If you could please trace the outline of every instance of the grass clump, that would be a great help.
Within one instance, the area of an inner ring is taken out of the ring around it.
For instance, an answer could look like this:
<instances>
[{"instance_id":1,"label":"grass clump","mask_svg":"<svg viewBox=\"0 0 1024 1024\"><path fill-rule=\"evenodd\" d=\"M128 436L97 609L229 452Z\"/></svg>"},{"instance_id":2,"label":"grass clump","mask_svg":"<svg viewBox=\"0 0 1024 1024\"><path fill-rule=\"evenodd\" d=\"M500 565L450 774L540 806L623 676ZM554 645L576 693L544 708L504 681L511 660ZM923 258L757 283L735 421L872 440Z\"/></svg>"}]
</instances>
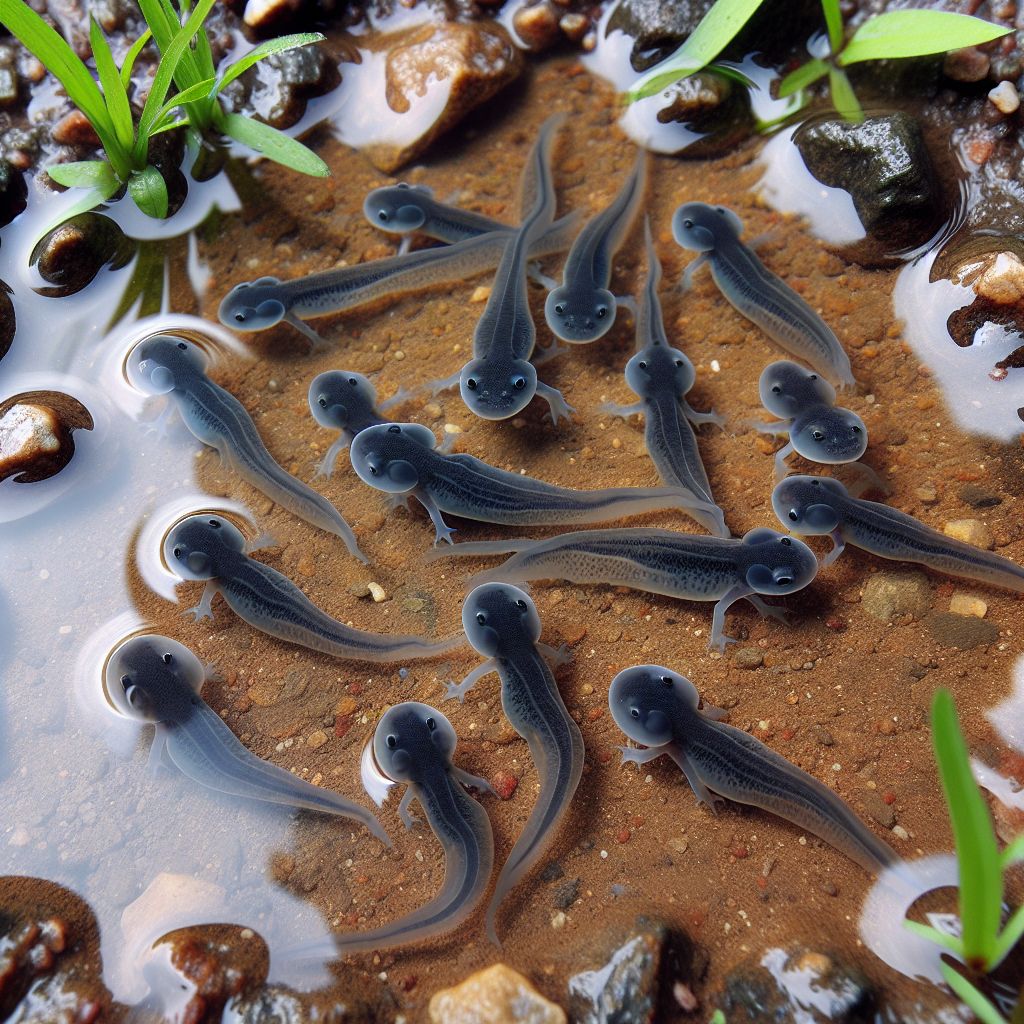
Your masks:
<instances>
[{"instance_id":1,"label":"grass clump","mask_svg":"<svg viewBox=\"0 0 1024 1024\"><path fill-rule=\"evenodd\" d=\"M862 121L864 115L845 70L850 65L864 61L924 56L982 44L1007 34L1010 30L972 16L927 9L896 10L868 18L846 40L838 0L821 0L829 47L828 56L813 59L785 76L778 87L780 98L798 94L814 83L827 77L832 103L841 115L851 121ZM765 0L718 0L683 44L676 51L645 74L626 96L631 102L653 95L667 86L708 66L735 37Z\"/></svg>"},{"instance_id":2,"label":"grass clump","mask_svg":"<svg viewBox=\"0 0 1024 1024\"><path fill-rule=\"evenodd\" d=\"M1024 934L1024 907L1018 907L1002 928L1005 871L1024 858L1024 836L1019 837L1001 852L985 799L973 776L969 756L949 690L939 689L934 695L932 709L933 746L953 832L959 875L958 905L961 935L951 935L919 922L905 921L906 928L949 950L975 974L988 974L998 967ZM985 1024L1003 1024L1005 1018L968 978L944 961L941 972L952 990Z\"/></svg>"},{"instance_id":3,"label":"grass clump","mask_svg":"<svg viewBox=\"0 0 1024 1024\"><path fill-rule=\"evenodd\" d=\"M124 187L139 209L156 219L166 217L168 209L167 183L150 158L150 142L158 134L185 126L193 135L193 142L213 132L228 136L284 165L307 174L325 176L330 173L324 162L305 146L268 125L224 110L218 95L234 79L266 56L323 39L318 33L304 33L267 41L227 67L218 79L204 23L216 0L199 0L194 9L184 0L180 13L166 0L139 0L148 28L129 50L118 68L109 44L95 19L90 17L90 38L97 78L63 38L22 0L0 0L0 21L60 82L69 98L90 122L102 145L106 158L51 166L47 173L59 184L87 189L87 195L66 214L71 217L107 200ZM161 54L144 106L136 118L129 99L131 75L138 56L152 39Z\"/></svg>"}]
</instances>

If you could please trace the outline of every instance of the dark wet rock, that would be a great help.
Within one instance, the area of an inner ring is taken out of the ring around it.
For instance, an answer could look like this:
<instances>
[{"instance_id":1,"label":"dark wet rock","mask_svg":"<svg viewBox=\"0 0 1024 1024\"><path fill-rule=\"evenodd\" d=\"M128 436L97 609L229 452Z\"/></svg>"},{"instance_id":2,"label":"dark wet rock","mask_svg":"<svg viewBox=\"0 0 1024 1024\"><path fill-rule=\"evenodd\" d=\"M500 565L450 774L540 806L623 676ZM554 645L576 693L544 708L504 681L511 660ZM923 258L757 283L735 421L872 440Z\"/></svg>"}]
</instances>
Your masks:
<instances>
[{"instance_id":1,"label":"dark wet rock","mask_svg":"<svg viewBox=\"0 0 1024 1024\"><path fill-rule=\"evenodd\" d=\"M673 984L699 981L706 970L706 960L685 935L670 929L666 924L640 917L629 937L614 950L604 964L571 977L568 984L570 1017L575 1024L643 1024L665 1018L663 1009L672 1006L674 1011L679 1010L671 992Z\"/></svg>"},{"instance_id":2,"label":"dark wet rock","mask_svg":"<svg viewBox=\"0 0 1024 1024\"><path fill-rule=\"evenodd\" d=\"M237 80L238 91L232 95L232 102L236 109L240 107L279 129L285 129L297 123L305 112L308 100L323 95L337 87L341 79L337 64L319 46L310 45L272 55L260 62ZM245 97L240 103L239 94Z\"/></svg>"},{"instance_id":3,"label":"dark wet rock","mask_svg":"<svg viewBox=\"0 0 1024 1024\"><path fill-rule=\"evenodd\" d=\"M90 412L77 400L60 392L38 391L20 393L0 403L0 481L12 478L14 483L30 483L46 479L56 474L71 461L75 448L73 431L77 429L93 430L94 423Z\"/></svg>"},{"instance_id":4,"label":"dark wet rock","mask_svg":"<svg viewBox=\"0 0 1024 1024\"><path fill-rule=\"evenodd\" d=\"M876 619L887 622L897 616L908 615L918 619L925 615L931 605L931 592L928 579L924 573L915 571L905 572L883 571L872 575L864 587L861 604L866 613Z\"/></svg>"},{"instance_id":5,"label":"dark wet rock","mask_svg":"<svg viewBox=\"0 0 1024 1024\"><path fill-rule=\"evenodd\" d=\"M911 249L927 240L946 216L937 177L918 122L909 114L898 112L869 117L861 125L833 119L808 122L793 136L809 172L823 184L849 192L868 239L852 249L852 255L867 264L881 262L890 254Z\"/></svg>"},{"instance_id":6,"label":"dark wet rock","mask_svg":"<svg viewBox=\"0 0 1024 1024\"><path fill-rule=\"evenodd\" d=\"M678 0L678 2L666 3L662 0L622 0L608 21L607 32L621 31L634 39L631 62L635 70L642 71L661 60L680 45L690 35L713 4L713 0Z\"/></svg>"},{"instance_id":7,"label":"dark wet rock","mask_svg":"<svg viewBox=\"0 0 1024 1024\"><path fill-rule=\"evenodd\" d=\"M416 138L402 145L378 144L366 147L367 157L382 171L390 173L422 153L433 140L448 130L471 110L483 103L520 74L524 58L499 24L478 22L469 24L453 23L427 24L401 35L386 57L386 99L392 110L402 114L410 109L412 98L425 95L428 89L451 86L447 102L435 121L424 125Z\"/></svg>"},{"instance_id":8,"label":"dark wet rock","mask_svg":"<svg viewBox=\"0 0 1024 1024\"><path fill-rule=\"evenodd\" d=\"M581 882L580 878L574 878L561 883L554 889L553 906L557 909L566 910L572 906L579 896Z\"/></svg>"},{"instance_id":9,"label":"dark wet rock","mask_svg":"<svg viewBox=\"0 0 1024 1024\"><path fill-rule=\"evenodd\" d=\"M554 45L560 38L560 14L549 0L540 0L517 9L512 18L513 29L530 51L541 51Z\"/></svg>"},{"instance_id":10,"label":"dark wet rock","mask_svg":"<svg viewBox=\"0 0 1024 1024\"><path fill-rule=\"evenodd\" d=\"M988 54L974 47L968 47L946 53L943 64L943 71L946 76L957 81L971 83L984 80L988 76L991 65L991 59Z\"/></svg>"},{"instance_id":11,"label":"dark wet rock","mask_svg":"<svg viewBox=\"0 0 1024 1024\"><path fill-rule=\"evenodd\" d=\"M876 997L869 981L858 969L824 953L795 948L767 950L760 958L746 961L733 970L727 978L719 1006L730 1024L796 1024L810 1019L805 1003L810 997L818 1014L813 1018L838 1024L868 1024L875 1019Z\"/></svg>"},{"instance_id":12,"label":"dark wet rock","mask_svg":"<svg viewBox=\"0 0 1024 1024\"><path fill-rule=\"evenodd\" d=\"M42 294L57 297L76 293L90 283L105 265L116 270L126 265L136 252L136 244L127 238L112 218L90 211L72 218L45 235L37 244L30 259L42 278L53 287L39 290Z\"/></svg>"},{"instance_id":13,"label":"dark wet rock","mask_svg":"<svg viewBox=\"0 0 1024 1024\"><path fill-rule=\"evenodd\" d=\"M17 216L24 211L27 205L27 187L23 174L17 170L5 159L0 159L0 227L5 226Z\"/></svg>"},{"instance_id":14,"label":"dark wet rock","mask_svg":"<svg viewBox=\"0 0 1024 1024\"><path fill-rule=\"evenodd\" d=\"M16 314L11 295L11 288L5 283L0 280L0 360L4 357L10 349L16 333Z\"/></svg>"},{"instance_id":15,"label":"dark wet rock","mask_svg":"<svg viewBox=\"0 0 1024 1024\"><path fill-rule=\"evenodd\" d=\"M668 85L661 93L663 105L656 116L660 124L679 123L697 136L689 135L678 154L691 158L709 158L730 152L752 133L754 120L746 89L735 89L728 79L710 72L702 72Z\"/></svg>"},{"instance_id":16,"label":"dark wet rock","mask_svg":"<svg viewBox=\"0 0 1024 1024\"><path fill-rule=\"evenodd\" d=\"M962 501L974 508L990 508L1001 504L1002 498L985 488L969 482L959 489L959 496Z\"/></svg>"},{"instance_id":17,"label":"dark wet rock","mask_svg":"<svg viewBox=\"0 0 1024 1024\"><path fill-rule=\"evenodd\" d=\"M998 638L998 627L988 620L971 615L967 616L949 612L937 612L927 617L926 622L935 643L947 647L952 647L962 650L968 650L994 643Z\"/></svg>"},{"instance_id":18,"label":"dark wet rock","mask_svg":"<svg viewBox=\"0 0 1024 1024\"><path fill-rule=\"evenodd\" d=\"M244 7L243 19L245 24L263 34L267 34L292 23L302 6L301 0L247 0Z\"/></svg>"}]
</instances>

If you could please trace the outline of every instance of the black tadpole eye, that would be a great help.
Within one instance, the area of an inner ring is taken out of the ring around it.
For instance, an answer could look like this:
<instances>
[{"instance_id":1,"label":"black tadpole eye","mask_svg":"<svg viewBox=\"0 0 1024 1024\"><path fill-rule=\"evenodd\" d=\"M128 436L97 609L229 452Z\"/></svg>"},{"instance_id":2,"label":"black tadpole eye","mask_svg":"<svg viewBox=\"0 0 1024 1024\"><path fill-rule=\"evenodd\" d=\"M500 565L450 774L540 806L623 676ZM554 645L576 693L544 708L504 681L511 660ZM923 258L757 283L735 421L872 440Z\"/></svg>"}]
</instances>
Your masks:
<instances>
[{"instance_id":1,"label":"black tadpole eye","mask_svg":"<svg viewBox=\"0 0 1024 1024\"><path fill-rule=\"evenodd\" d=\"M164 664L169 664L173 661L173 657L170 653L166 653L162 656L162 660Z\"/></svg>"},{"instance_id":2,"label":"black tadpole eye","mask_svg":"<svg viewBox=\"0 0 1024 1024\"><path fill-rule=\"evenodd\" d=\"M852 428L852 432L855 434L860 434L861 432L861 427L855 424Z\"/></svg>"},{"instance_id":3,"label":"black tadpole eye","mask_svg":"<svg viewBox=\"0 0 1024 1024\"><path fill-rule=\"evenodd\" d=\"M394 434L400 434L401 430L400 426L396 425L391 425L393 426L388 427L388 432Z\"/></svg>"},{"instance_id":4,"label":"black tadpole eye","mask_svg":"<svg viewBox=\"0 0 1024 1024\"><path fill-rule=\"evenodd\" d=\"M429 731L432 732L436 730L436 721L433 717L429 717L424 721Z\"/></svg>"},{"instance_id":5,"label":"black tadpole eye","mask_svg":"<svg viewBox=\"0 0 1024 1024\"><path fill-rule=\"evenodd\" d=\"M634 707L630 709L630 714L632 718L636 719L640 719L640 713L639 709Z\"/></svg>"},{"instance_id":6,"label":"black tadpole eye","mask_svg":"<svg viewBox=\"0 0 1024 1024\"><path fill-rule=\"evenodd\" d=\"M245 314L241 313L242 312L237 312L234 316L234 318L237 322L241 323L245 321Z\"/></svg>"},{"instance_id":7,"label":"black tadpole eye","mask_svg":"<svg viewBox=\"0 0 1024 1024\"><path fill-rule=\"evenodd\" d=\"M477 380L474 378L469 378L466 382L467 389L474 390L477 388Z\"/></svg>"},{"instance_id":8,"label":"black tadpole eye","mask_svg":"<svg viewBox=\"0 0 1024 1024\"><path fill-rule=\"evenodd\" d=\"M683 223L684 228L688 229L692 229L695 223L690 219L685 219Z\"/></svg>"},{"instance_id":9,"label":"black tadpole eye","mask_svg":"<svg viewBox=\"0 0 1024 1024\"><path fill-rule=\"evenodd\" d=\"M354 387L357 386L358 382L356 378L352 377L348 380L349 385Z\"/></svg>"},{"instance_id":10,"label":"black tadpole eye","mask_svg":"<svg viewBox=\"0 0 1024 1024\"><path fill-rule=\"evenodd\" d=\"M820 486L820 482L817 480L812 480L812 486L816 487Z\"/></svg>"},{"instance_id":11,"label":"black tadpole eye","mask_svg":"<svg viewBox=\"0 0 1024 1024\"><path fill-rule=\"evenodd\" d=\"M794 522L798 521L799 517L798 513L794 510L790 510L788 514L789 519Z\"/></svg>"},{"instance_id":12,"label":"black tadpole eye","mask_svg":"<svg viewBox=\"0 0 1024 1024\"><path fill-rule=\"evenodd\" d=\"M683 360L679 359L677 359L676 361L675 359L675 364L678 368L679 367L683 366Z\"/></svg>"},{"instance_id":13,"label":"black tadpole eye","mask_svg":"<svg viewBox=\"0 0 1024 1024\"><path fill-rule=\"evenodd\" d=\"M561 315L565 314L565 308L566 308L564 303L557 303L554 308L556 314Z\"/></svg>"},{"instance_id":14,"label":"black tadpole eye","mask_svg":"<svg viewBox=\"0 0 1024 1024\"><path fill-rule=\"evenodd\" d=\"M384 210L379 210L378 213L378 218L380 222L386 223L389 219L388 213Z\"/></svg>"},{"instance_id":15,"label":"black tadpole eye","mask_svg":"<svg viewBox=\"0 0 1024 1024\"><path fill-rule=\"evenodd\" d=\"M180 557L181 553L181 551L180 547L175 547L173 550L173 556L176 558Z\"/></svg>"},{"instance_id":16,"label":"black tadpole eye","mask_svg":"<svg viewBox=\"0 0 1024 1024\"><path fill-rule=\"evenodd\" d=\"M122 686L127 687L131 682L130 676L126 674L120 677L120 682Z\"/></svg>"},{"instance_id":17,"label":"black tadpole eye","mask_svg":"<svg viewBox=\"0 0 1024 1024\"><path fill-rule=\"evenodd\" d=\"M184 342L178 342L177 347L181 350L186 350L188 345Z\"/></svg>"},{"instance_id":18,"label":"black tadpole eye","mask_svg":"<svg viewBox=\"0 0 1024 1024\"><path fill-rule=\"evenodd\" d=\"M527 604L525 600L521 599L516 600L516 605L519 609L524 610L527 608Z\"/></svg>"},{"instance_id":19,"label":"black tadpole eye","mask_svg":"<svg viewBox=\"0 0 1024 1024\"><path fill-rule=\"evenodd\" d=\"M214 519L210 519L209 524L210 528L219 529L221 525L220 521Z\"/></svg>"},{"instance_id":20,"label":"black tadpole eye","mask_svg":"<svg viewBox=\"0 0 1024 1024\"><path fill-rule=\"evenodd\" d=\"M771 390L773 394L780 394L782 390L781 386L777 384L772 386Z\"/></svg>"},{"instance_id":21,"label":"black tadpole eye","mask_svg":"<svg viewBox=\"0 0 1024 1024\"><path fill-rule=\"evenodd\" d=\"M390 733L385 739L386 746L390 749L396 749L398 740L396 736Z\"/></svg>"},{"instance_id":22,"label":"black tadpole eye","mask_svg":"<svg viewBox=\"0 0 1024 1024\"><path fill-rule=\"evenodd\" d=\"M322 395L318 400L318 405L322 408L327 408L327 399Z\"/></svg>"},{"instance_id":23,"label":"black tadpole eye","mask_svg":"<svg viewBox=\"0 0 1024 1024\"><path fill-rule=\"evenodd\" d=\"M814 440L819 442L823 440L825 436L823 432L819 430L813 430L812 433L812 437Z\"/></svg>"},{"instance_id":24,"label":"black tadpole eye","mask_svg":"<svg viewBox=\"0 0 1024 1024\"><path fill-rule=\"evenodd\" d=\"M673 682L670 676L661 676L661 682L667 687L671 687Z\"/></svg>"},{"instance_id":25,"label":"black tadpole eye","mask_svg":"<svg viewBox=\"0 0 1024 1024\"><path fill-rule=\"evenodd\" d=\"M378 470L376 466L370 465L368 468L372 477L378 475Z\"/></svg>"},{"instance_id":26,"label":"black tadpole eye","mask_svg":"<svg viewBox=\"0 0 1024 1024\"><path fill-rule=\"evenodd\" d=\"M647 363L647 362L642 360L638 364L641 369L647 369L648 364Z\"/></svg>"},{"instance_id":27,"label":"black tadpole eye","mask_svg":"<svg viewBox=\"0 0 1024 1024\"><path fill-rule=\"evenodd\" d=\"M596 311L596 315L598 319L602 319L606 317L608 313L607 307L601 306Z\"/></svg>"},{"instance_id":28,"label":"black tadpole eye","mask_svg":"<svg viewBox=\"0 0 1024 1024\"><path fill-rule=\"evenodd\" d=\"M791 577L780 577L777 581L778 585L786 586L791 585L793 581Z\"/></svg>"},{"instance_id":29,"label":"black tadpole eye","mask_svg":"<svg viewBox=\"0 0 1024 1024\"><path fill-rule=\"evenodd\" d=\"M808 379L813 381L818 379L818 375L816 374L810 374Z\"/></svg>"},{"instance_id":30,"label":"black tadpole eye","mask_svg":"<svg viewBox=\"0 0 1024 1024\"><path fill-rule=\"evenodd\" d=\"M487 620L486 615L481 612L476 614L476 620L479 625L485 625Z\"/></svg>"},{"instance_id":31,"label":"black tadpole eye","mask_svg":"<svg viewBox=\"0 0 1024 1024\"><path fill-rule=\"evenodd\" d=\"M791 546L791 539L787 537L782 537L784 538L780 538L780 543L784 546Z\"/></svg>"}]
</instances>

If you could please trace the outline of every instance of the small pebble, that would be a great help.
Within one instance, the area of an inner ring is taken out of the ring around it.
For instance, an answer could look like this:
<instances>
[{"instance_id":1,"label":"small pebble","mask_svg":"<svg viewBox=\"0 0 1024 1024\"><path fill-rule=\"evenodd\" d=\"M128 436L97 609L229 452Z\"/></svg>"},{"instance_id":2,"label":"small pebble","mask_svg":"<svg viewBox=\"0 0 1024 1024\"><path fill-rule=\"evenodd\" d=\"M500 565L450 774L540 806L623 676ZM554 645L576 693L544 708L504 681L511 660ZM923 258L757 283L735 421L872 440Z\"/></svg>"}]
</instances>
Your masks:
<instances>
[{"instance_id":1,"label":"small pebble","mask_svg":"<svg viewBox=\"0 0 1024 1024\"><path fill-rule=\"evenodd\" d=\"M375 603L381 603L387 599L387 595L383 587L379 584L375 582L370 582L366 585L369 593Z\"/></svg>"},{"instance_id":2,"label":"small pebble","mask_svg":"<svg viewBox=\"0 0 1024 1024\"><path fill-rule=\"evenodd\" d=\"M946 522L942 531L948 536L980 548L991 550L994 546L994 537L989 527L981 521L974 519L963 519Z\"/></svg>"},{"instance_id":3,"label":"small pebble","mask_svg":"<svg viewBox=\"0 0 1024 1024\"><path fill-rule=\"evenodd\" d=\"M1010 115L1016 112L1020 105L1020 96L1014 84L1009 81L1003 81L988 93L989 101L1003 114Z\"/></svg>"},{"instance_id":4,"label":"small pebble","mask_svg":"<svg viewBox=\"0 0 1024 1024\"><path fill-rule=\"evenodd\" d=\"M479 303L486 302L490 295L491 291L491 287L487 286L478 286L472 293L469 300L473 303Z\"/></svg>"},{"instance_id":5,"label":"small pebble","mask_svg":"<svg viewBox=\"0 0 1024 1024\"><path fill-rule=\"evenodd\" d=\"M984 618L987 612L987 603L974 595L958 591L953 593L950 602L949 610L956 614Z\"/></svg>"}]
</instances>

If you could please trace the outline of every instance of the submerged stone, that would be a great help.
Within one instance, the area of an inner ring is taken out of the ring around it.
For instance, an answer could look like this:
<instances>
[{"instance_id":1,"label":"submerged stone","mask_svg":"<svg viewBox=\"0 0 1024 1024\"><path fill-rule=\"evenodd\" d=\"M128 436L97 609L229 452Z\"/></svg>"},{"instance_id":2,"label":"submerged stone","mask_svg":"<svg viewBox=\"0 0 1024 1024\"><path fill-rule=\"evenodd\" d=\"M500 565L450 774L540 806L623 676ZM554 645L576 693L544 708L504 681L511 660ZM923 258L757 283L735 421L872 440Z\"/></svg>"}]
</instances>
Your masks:
<instances>
[{"instance_id":1,"label":"submerged stone","mask_svg":"<svg viewBox=\"0 0 1024 1024\"><path fill-rule=\"evenodd\" d=\"M473 974L458 985L435 993L430 999L429 1014L432 1024L566 1024L567 1017L562 1009L542 996L525 977L506 965L499 963Z\"/></svg>"},{"instance_id":2,"label":"submerged stone","mask_svg":"<svg viewBox=\"0 0 1024 1024\"><path fill-rule=\"evenodd\" d=\"M573 1021L582 1024L642 1024L656 1020L662 963L669 932L665 925L655 922L645 924L614 952L608 962L599 968L574 975L569 980L570 1007Z\"/></svg>"},{"instance_id":3,"label":"submerged stone","mask_svg":"<svg viewBox=\"0 0 1024 1024\"><path fill-rule=\"evenodd\" d=\"M962 650L969 650L995 642L998 638L999 632L998 627L990 621L972 614L964 615L951 612L937 612L929 616L926 621L935 643L942 646L956 648Z\"/></svg>"},{"instance_id":4,"label":"submerged stone","mask_svg":"<svg viewBox=\"0 0 1024 1024\"><path fill-rule=\"evenodd\" d=\"M6 159L0 159L0 227L6 226L27 207L27 186L23 174L12 166Z\"/></svg>"},{"instance_id":5,"label":"submerged stone","mask_svg":"<svg viewBox=\"0 0 1024 1024\"><path fill-rule=\"evenodd\" d=\"M821 120L807 124L795 134L794 140L810 173L825 185L846 190L851 196L856 210L871 245L861 246L863 263L877 262L884 256L914 248L928 239L945 216L941 193L930 156L917 121L904 111L867 118L862 124L851 124L842 120Z\"/></svg>"},{"instance_id":6,"label":"submerged stone","mask_svg":"<svg viewBox=\"0 0 1024 1024\"><path fill-rule=\"evenodd\" d=\"M15 483L29 483L43 480L55 475L71 461L75 449L73 429L94 429L92 414L74 398L57 392L32 392L13 396L0 404L0 481L13 477Z\"/></svg>"},{"instance_id":7,"label":"submerged stone","mask_svg":"<svg viewBox=\"0 0 1024 1024\"><path fill-rule=\"evenodd\" d=\"M727 978L720 1006L730 1024L762 1024L768 1020L776 1024L800 1024L811 1019L828 1021L832 1024L867 1024L875 1020L875 995L868 979L855 967L844 964L834 956L797 947L789 950L777 948L766 951L760 959L747 961L733 970Z\"/></svg>"},{"instance_id":8,"label":"submerged stone","mask_svg":"<svg viewBox=\"0 0 1024 1024\"><path fill-rule=\"evenodd\" d=\"M424 25L401 36L401 41L389 51L386 61L386 100L391 109L401 114L410 110L413 97L424 97L431 88L448 87L447 100L432 122L423 124L416 138L399 144L374 143L364 150L377 168L389 174L419 155L438 137L459 121L470 111L486 101L520 74L524 60L503 27L495 23L445 23Z\"/></svg>"},{"instance_id":9,"label":"submerged stone","mask_svg":"<svg viewBox=\"0 0 1024 1024\"><path fill-rule=\"evenodd\" d=\"M69 219L43 237L36 245L30 259L42 278L53 287L40 290L42 294L54 297L62 297L76 293L91 283L102 268L108 264L113 270L126 266L136 251L136 244L126 236L112 218L93 212L88 212Z\"/></svg>"}]
</instances>

